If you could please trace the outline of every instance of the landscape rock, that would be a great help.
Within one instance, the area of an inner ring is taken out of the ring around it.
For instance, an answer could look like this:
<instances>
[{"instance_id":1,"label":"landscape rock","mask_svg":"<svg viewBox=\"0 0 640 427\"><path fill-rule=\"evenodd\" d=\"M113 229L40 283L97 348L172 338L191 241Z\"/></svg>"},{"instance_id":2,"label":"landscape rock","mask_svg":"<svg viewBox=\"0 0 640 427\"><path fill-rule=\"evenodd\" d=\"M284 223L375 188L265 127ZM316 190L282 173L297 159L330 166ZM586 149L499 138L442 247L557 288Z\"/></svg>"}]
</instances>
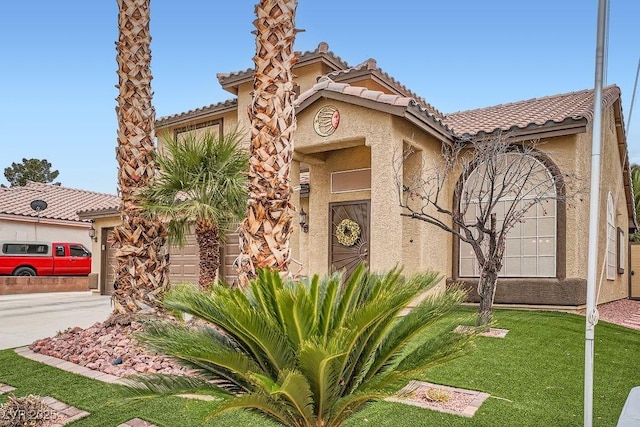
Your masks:
<instances>
[{"instance_id":1,"label":"landscape rock","mask_svg":"<svg viewBox=\"0 0 640 427\"><path fill-rule=\"evenodd\" d=\"M177 362L163 355L151 352L139 345L133 337L133 334L142 330L141 324L133 322L128 325L97 323L86 329L75 327L59 333L55 336L37 340L28 347L34 352L66 360L102 372L122 377L127 375L147 373L156 373L176 375L189 375L194 373ZM117 365L112 365L113 360L120 357L123 362Z\"/></svg>"}]
</instances>

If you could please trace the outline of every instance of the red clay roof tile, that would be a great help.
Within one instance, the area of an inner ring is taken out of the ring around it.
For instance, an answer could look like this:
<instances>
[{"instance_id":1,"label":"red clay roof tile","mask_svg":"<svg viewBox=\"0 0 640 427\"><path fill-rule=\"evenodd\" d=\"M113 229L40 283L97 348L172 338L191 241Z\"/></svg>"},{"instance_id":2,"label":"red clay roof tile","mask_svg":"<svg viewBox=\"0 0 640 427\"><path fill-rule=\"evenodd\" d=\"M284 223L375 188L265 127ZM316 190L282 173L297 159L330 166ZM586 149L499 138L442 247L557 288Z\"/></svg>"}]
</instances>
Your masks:
<instances>
[{"instance_id":1,"label":"red clay roof tile","mask_svg":"<svg viewBox=\"0 0 640 427\"><path fill-rule=\"evenodd\" d=\"M489 133L499 130L523 129L533 125L540 126L551 123L560 123L568 119L576 120L585 119L589 123L593 117L593 99L594 91L592 89L538 98L472 110L446 114L443 121L458 135L474 135L481 132ZM602 100L603 107L608 107L621 95L618 86L612 85L604 88Z\"/></svg>"},{"instance_id":2,"label":"red clay roof tile","mask_svg":"<svg viewBox=\"0 0 640 427\"><path fill-rule=\"evenodd\" d=\"M101 209L118 206L120 200L119 196L69 188L48 184L30 182L23 187L0 188L0 213L5 214L32 217L37 217L37 212L31 209L30 204L33 200L44 200L49 207L40 212L40 218L44 218L71 221L85 222L88 220L81 220L78 215L78 211L94 209Z\"/></svg>"}]
</instances>

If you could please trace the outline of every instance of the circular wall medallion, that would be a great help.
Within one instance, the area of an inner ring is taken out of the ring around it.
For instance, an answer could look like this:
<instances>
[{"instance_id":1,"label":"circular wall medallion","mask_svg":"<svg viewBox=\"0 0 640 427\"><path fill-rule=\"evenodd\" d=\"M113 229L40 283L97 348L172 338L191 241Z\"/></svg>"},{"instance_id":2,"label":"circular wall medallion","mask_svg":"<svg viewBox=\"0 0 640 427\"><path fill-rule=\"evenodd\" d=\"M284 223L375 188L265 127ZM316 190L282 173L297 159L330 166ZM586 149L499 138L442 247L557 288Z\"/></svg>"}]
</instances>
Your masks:
<instances>
[{"instance_id":1,"label":"circular wall medallion","mask_svg":"<svg viewBox=\"0 0 640 427\"><path fill-rule=\"evenodd\" d=\"M314 118L313 124L315 132L319 135L325 137L333 134L338 127L340 122L340 114L337 108L333 106L326 106L319 109Z\"/></svg>"}]
</instances>

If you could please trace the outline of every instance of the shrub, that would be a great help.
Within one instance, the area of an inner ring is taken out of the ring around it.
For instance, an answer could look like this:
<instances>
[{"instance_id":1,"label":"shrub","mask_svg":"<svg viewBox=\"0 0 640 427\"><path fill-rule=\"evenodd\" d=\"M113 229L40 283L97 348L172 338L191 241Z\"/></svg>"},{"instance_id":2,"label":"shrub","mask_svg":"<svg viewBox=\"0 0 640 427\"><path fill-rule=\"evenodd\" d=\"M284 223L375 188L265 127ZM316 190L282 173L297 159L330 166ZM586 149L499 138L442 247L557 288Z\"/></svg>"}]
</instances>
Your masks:
<instances>
[{"instance_id":1,"label":"shrub","mask_svg":"<svg viewBox=\"0 0 640 427\"><path fill-rule=\"evenodd\" d=\"M442 389L436 388L428 388L425 393L425 398L430 401L434 402L438 402L442 403L447 402L451 399L451 392Z\"/></svg>"},{"instance_id":2,"label":"shrub","mask_svg":"<svg viewBox=\"0 0 640 427\"><path fill-rule=\"evenodd\" d=\"M192 315L206 325L195 328L163 322L150 322L139 338L152 349L176 358L199 373L195 378L148 375L129 379L129 391L135 398L153 393L172 394L207 388L228 393L230 398L211 414L237 408L257 410L287 426L337 426L366 403L389 394L388 387L425 368L460 354L471 336L437 328L424 339L425 329L456 307L465 298L462 290L450 289L426 298L405 316L399 316L410 302L440 280L434 273L420 274L405 279L397 269L381 275L369 273L360 265L346 282L337 274L321 278L316 276L307 281L283 281L277 272L262 270L246 291L219 286L205 294L188 286L172 290L164 300L167 308Z\"/></svg>"}]
</instances>

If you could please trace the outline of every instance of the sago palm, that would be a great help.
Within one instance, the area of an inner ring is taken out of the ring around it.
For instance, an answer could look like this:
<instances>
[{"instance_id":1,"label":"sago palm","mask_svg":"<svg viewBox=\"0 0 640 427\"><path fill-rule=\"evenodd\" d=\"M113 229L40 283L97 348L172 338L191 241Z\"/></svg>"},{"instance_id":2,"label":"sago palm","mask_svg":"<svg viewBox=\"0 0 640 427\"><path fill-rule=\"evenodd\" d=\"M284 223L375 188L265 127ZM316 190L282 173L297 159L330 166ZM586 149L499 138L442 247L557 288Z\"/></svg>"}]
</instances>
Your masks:
<instances>
[{"instance_id":1,"label":"sago palm","mask_svg":"<svg viewBox=\"0 0 640 427\"><path fill-rule=\"evenodd\" d=\"M194 131L178 141L169 135L165 137L166 144L157 159L160 169L159 175L143 193L146 211L169 219L169 238L171 243L182 245L185 241L185 236L193 227L199 251L199 285L203 290L215 282L220 263L220 246L223 237L230 224L237 223L245 212L247 199L246 182L246 172L248 161L248 154L241 146L241 134L234 132L224 135L215 135L207 132L198 136Z\"/></svg>"},{"instance_id":2,"label":"sago palm","mask_svg":"<svg viewBox=\"0 0 640 427\"><path fill-rule=\"evenodd\" d=\"M198 377L144 376L129 380L129 392L138 398L155 393L183 393L191 389L214 389L231 394L227 401L213 410L213 414L237 408L246 408L260 412L286 426L338 426L367 402L385 396L390 385L412 376L418 371L460 354L469 337L439 326L426 332L435 322L458 305L465 298L462 291L451 289L426 298L404 316L399 316L410 302L438 282L436 274L421 274L405 279L397 269L382 275L370 274L360 265L344 284L340 275L314 277L307 281L283 281L277 271L261 269L246 291L217 286L209 293L202 293L193 288L183 287L171 291L164 302L169 309L190 314L208 326L190 327L164 322L149 323L140 339L152 349L168 355L197 370Z\"/></svg>"}]
</instances>

